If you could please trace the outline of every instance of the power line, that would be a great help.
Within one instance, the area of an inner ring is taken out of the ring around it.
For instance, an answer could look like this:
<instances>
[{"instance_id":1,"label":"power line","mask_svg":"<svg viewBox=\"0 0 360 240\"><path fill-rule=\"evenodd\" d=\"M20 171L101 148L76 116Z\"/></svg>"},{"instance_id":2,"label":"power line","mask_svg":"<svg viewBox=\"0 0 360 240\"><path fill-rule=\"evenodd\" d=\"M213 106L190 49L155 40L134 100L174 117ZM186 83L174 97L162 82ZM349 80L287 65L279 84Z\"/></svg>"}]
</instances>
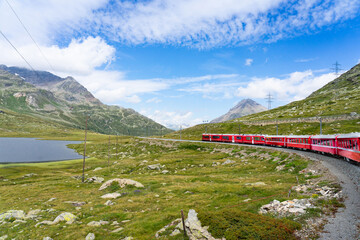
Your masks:
<instances>
[{"instance_id":1,"label":"power line","mask_svg":"<svg viewBox=\"0 0 360 240\"><path fill-rule=\"evenodd\" d=\"M37 74L37 73L31 65L25 58L17 49L4 34L0 29L0 31L1 35L5 38L7 42L11 45L20 56L27 64L32 70L33 71Z\"/></svg>"},{"instance_id":2,"label":"power line","mask_svg":"<svg viewBox=\"0 0 360 240\"><path fill-rule=\"evenodd\" d=\"M273 102L273 98L274 99L270 93L270 91L265 99L267 100L268 104L268 110L272 109L271 108L271 102Z\"/></svg>"},{"instance_id":3,"label":"power line","mask_svg":"<svg viewBox=\"0 0 360 240\"><path fill-rule=\"evenodd\" d=\"M42 51L39 46L30 33L19 17L18 15L8 1L9 0L5 0L7 3L9 7L10 7L14 14L17 18L29 36L35 44L37 47L39 51L45 60L53 71L54 73L55 71L54 69L48 60L45 55Z\"/></svg>"}]
</instances>

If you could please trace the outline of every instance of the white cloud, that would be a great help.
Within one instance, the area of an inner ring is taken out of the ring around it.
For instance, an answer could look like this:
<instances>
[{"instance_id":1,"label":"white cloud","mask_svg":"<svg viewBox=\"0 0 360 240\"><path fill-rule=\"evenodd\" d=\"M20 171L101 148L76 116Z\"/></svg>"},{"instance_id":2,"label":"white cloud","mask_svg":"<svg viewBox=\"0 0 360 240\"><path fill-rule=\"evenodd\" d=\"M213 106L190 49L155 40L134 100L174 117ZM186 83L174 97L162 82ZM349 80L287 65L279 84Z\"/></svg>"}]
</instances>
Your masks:
<instances>
[{"instance_id":1,"label":"white cloud","mask_svg":"<svg viewBox=\"0 0 360 240\"><path fill-rule=\"evenodd\" d=\"M296 59L295 62L302 63L304 63L316 60L318 58L308 58L306 59Z\"/></svg>"},{"instance_id":2,"label":"white cloud","mask_svg":"<svg viewBox=\"0 0 360 240\"><path fill-rule=\"evenodd\" d=\"M189 86L185 88L183 88L177 89L180 91L192 93L197 93L202 94L204 98L215 99L233 98L236 94L236 91L239 86L243 85L243 83L235 82L230 82L222 81L221 83L215 82L217 83L212 83L210 82L201 84L197 84Z\"/></svg>"},{"instance_id":3,"label":"white cloud","mask_svg":"<svg viewBox=\"0 0 360 240\"><path fill-rule=\"evenodd\" d=\"M187 128L193 126L202 122L202 119L198 118L193 118L193 113L191 112L185 112L183 113L167 111L161 111L157 110L151 113L146 110L139 112L142 114L167 127L172 129L179 130L181 125L182 129Z\"/></svg>"},{"instance_id":4,"label":"white cloud","mask_svg":"<svg viewBox=\"0 0 360 240\"><path fill-rule=\"evenodd\" d=\"M286 77L281 79L279 78L253 78L251 82L247 83L247 85L243 87L239 87L236 94L240 97L259 98L264 98L269 92L277 98L277 100L285 100L289 101L294 100L298 100L302 99L306 97L314 91L320 88L337 77L334 73L328 73L317 76L315 76L313 71L309 70L304 72L295 72L290 74Z\"/></svg>"},{"instance_id":5,"label":"white cloud","mask_svg":"<svg viewBox=\"0 0 360 240\"><path fill-rule=\"evenodd\" d=\"M253 59L249 59L251 58L245 60L245 66L251 66L253 62Z\"/></svg>"},{"instance_id":6,"label":"white cloud","mask_svg":"<svg viewBox=\"0 0 360 240\"><path fill-rule=\"evenodd\" d=\"M98 11L95 25L102 28L101 31L114 39L127 44L162 43L188 46L202 48L210 48L215 46L234 45L239 45L261 41L274 41L294 35L315 31L320 28L355 16L360 6L360 1L348 0L322 1L316 0L306 0L291 2L280 0L259 0L249 1L227 0L220 1L216 0L186 0L182 1L160 0L139 2L119 2L104 10Z\"/></svg>"}]
</instances>

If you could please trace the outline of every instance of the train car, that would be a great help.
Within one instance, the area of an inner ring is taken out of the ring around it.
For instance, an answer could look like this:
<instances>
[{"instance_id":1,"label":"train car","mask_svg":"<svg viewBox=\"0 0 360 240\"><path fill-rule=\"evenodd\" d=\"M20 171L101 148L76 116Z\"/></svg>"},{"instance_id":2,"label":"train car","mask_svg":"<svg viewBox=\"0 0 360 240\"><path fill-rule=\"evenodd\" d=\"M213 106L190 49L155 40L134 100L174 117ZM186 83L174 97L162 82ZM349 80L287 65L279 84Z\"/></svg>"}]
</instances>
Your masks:
<instances>
[{"instance_id":1,"label":"train car","mask_svg":"<svg viewBox=\"0 0 360 240\"><path fill-rule=\"evenodd\" d=\"M286 136L286 147L296 148L301 149L310 150L311 148L311 136L307 135L289 135L291 136Z\"/></svg>"},{"instance_id":2,"label":"train car","mask_svg":"<svg viewBox=\"0 0 360 240\"><path fill-rule=\"evenodd\" d=\"M337 136L335 135L316 135L311 137L311 149L312 151L316 151L324 153L328 153L334 155L338 154L337 153L337 149L336 140Z\"/></svg>"},{"instance_id":3,"label":"train car","mask_svg":"<svg viewBox=\"0 0 360 240\"><path fill-rule=\"evenodd\" d=\"M266 137L265 135L266 145L272 146L275 146L286 147L286 136L276 135L267 135Z\"/></svg>"},{"instance_id":4,"label":"train car","mask_svg":"<svg viewBox=\"0 0 360 240\"><path fill-rule=\"evenodd\" d=\"M359 163L360 163L360 133L353 133L349 134L345 134L339 135L337 137L337 154L349 160L350 159Z\"/></svg>"},{"instance_id":5,"label":"train car","mask_svg":"<svg viewBox=\"0 0 360 240\"><path fill-rule=\"evenodd\" d=\"M243 135L243 143L254 144L265 145L265 136L263 135Z\"/></svg>"},{"instance_id":6,"label":"train car","mask_svg":"<svg viewBox=\"0 0 360 240\"><path fill-rule=\"evenodd\" d=\"M210 141L215 142L222 142L222 138L221 134L210 134Z\"/></svg>"},{"instance_id":7,"label":"train car","mask_svg":"<svg viewBox=\"0 0 360 240\"><path fill-rule=\"evenodd\" d=\"M233 135L234 141L236 143L243 143L243 140L244 136L242 135Z\"/></svg>"},{"instance_id":8,"label":"train car","mask_svg":"<svg viewBox=\"0 0 360 240\"><path fill-rule=\"evenodd\" d=\"M222 134L221 137L221 141L223 142L227 142L229 143L234 142L234 138L232 134Z\"/></svg>"},{"instance_id":9,"label":"train car","mask_svg":"<svg viewBox=\"0 0 360 240\"><path fill-rule=\"evenodd\" d=\"M202 134L202 141L211 141L211 135L209 134L204 133L206 134Z\"/></svg>"}]
</instances>

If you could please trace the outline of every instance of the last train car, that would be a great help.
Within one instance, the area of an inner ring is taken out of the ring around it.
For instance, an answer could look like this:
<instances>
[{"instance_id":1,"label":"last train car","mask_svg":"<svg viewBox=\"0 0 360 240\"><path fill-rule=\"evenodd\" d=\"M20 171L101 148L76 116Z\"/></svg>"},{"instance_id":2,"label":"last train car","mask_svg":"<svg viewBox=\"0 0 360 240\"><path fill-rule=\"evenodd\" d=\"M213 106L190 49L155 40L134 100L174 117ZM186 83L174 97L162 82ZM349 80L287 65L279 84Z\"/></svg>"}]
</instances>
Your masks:
<instances>
[{"instance_id":1,"label":"last train car","mask_svg":"<svg viewBox=\"0 0 360 240\"><path fill-rule=\"evenodd\" d=\"M360 163L360 133L351 133L349 134L342 134L337 136L337 154L349 160L350 159L359 163Z\"/></svg>"}]
</instances>

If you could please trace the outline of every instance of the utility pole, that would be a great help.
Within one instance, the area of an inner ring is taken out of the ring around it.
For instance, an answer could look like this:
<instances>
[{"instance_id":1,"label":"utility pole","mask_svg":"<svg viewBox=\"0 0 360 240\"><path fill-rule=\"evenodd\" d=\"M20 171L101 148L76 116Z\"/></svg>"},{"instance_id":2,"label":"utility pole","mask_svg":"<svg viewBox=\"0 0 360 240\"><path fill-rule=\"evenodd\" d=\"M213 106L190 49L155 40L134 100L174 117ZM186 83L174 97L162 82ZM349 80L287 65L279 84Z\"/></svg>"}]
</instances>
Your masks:
<instances>
[{"instance_id":1,"label":"utility pole","mask_svg":"<svg viewBox=\"0 0 360 240\"><path fill-rule=\"evenodd\" d=\"M108 148L108 166L109 168L110 156L110 137L109 135Z\"/></svg>"},{"instance_id":2,"label":"utility pole","mask_svg":"<svg viewBox=\"0 0 360 240\"><path fill-rule=\"evenodd\" d=\"M276 123L276 135L278 135L278 123Z\"/></svg>"},{"instance_id":3,"label":"utility pole","mask_svg":"<svg viewBox=\"0 0 360 240\"><path fill-rule=\"evenodd\" d=\"M321 117L319 118L320 124L320 135L322 135L322 118Z\"/></svg>"},{"instance_id":4,"label":"utility pole","mask_svg":"<svg viewBox=\"0 0 360 240\"><path fill-rule=\"evenodd\" d=\"M274 99L272 95L269 93L271 92L269 92L265 99L267 100L268 104L268 110L272 109L271 108L271 102L273 102L273 98Z\"/></svg>"},{"instance_id":5,"label":"utility pole","mask_svg":"<svg viewBox=\"0 0 360 240\"><path fill-rule=\"evenodd\" d=\"M85 165L86 149L87 132L87 131L88 115L86 117L86 123L85 132L84 147L83 162L83 166L82 179L83 184L84 182L84 177Z\"/></svg>"},{"instance_id":6,"label":"utility pole","mask_svg":"<svg viewBox=\"0 0 360 240\"><path fill-rule=\"evenodd\" d=\"M344 70L340 68L341 64L339 64L336 60L335 64L333 64L334 67L330 69L334 71L335 71L336 76L340 75L339 74L339 71L342 70Z\"/></svg>"},{"instance_id":7,"label":"utility pole","mask_svg":"<svg viewBox=\"0 0 360 240\"><path fill-rule=\"evenodd\" d=\"M239 136L241 133L241 125L239 123Z\"/></svg>"}]
</instances>

